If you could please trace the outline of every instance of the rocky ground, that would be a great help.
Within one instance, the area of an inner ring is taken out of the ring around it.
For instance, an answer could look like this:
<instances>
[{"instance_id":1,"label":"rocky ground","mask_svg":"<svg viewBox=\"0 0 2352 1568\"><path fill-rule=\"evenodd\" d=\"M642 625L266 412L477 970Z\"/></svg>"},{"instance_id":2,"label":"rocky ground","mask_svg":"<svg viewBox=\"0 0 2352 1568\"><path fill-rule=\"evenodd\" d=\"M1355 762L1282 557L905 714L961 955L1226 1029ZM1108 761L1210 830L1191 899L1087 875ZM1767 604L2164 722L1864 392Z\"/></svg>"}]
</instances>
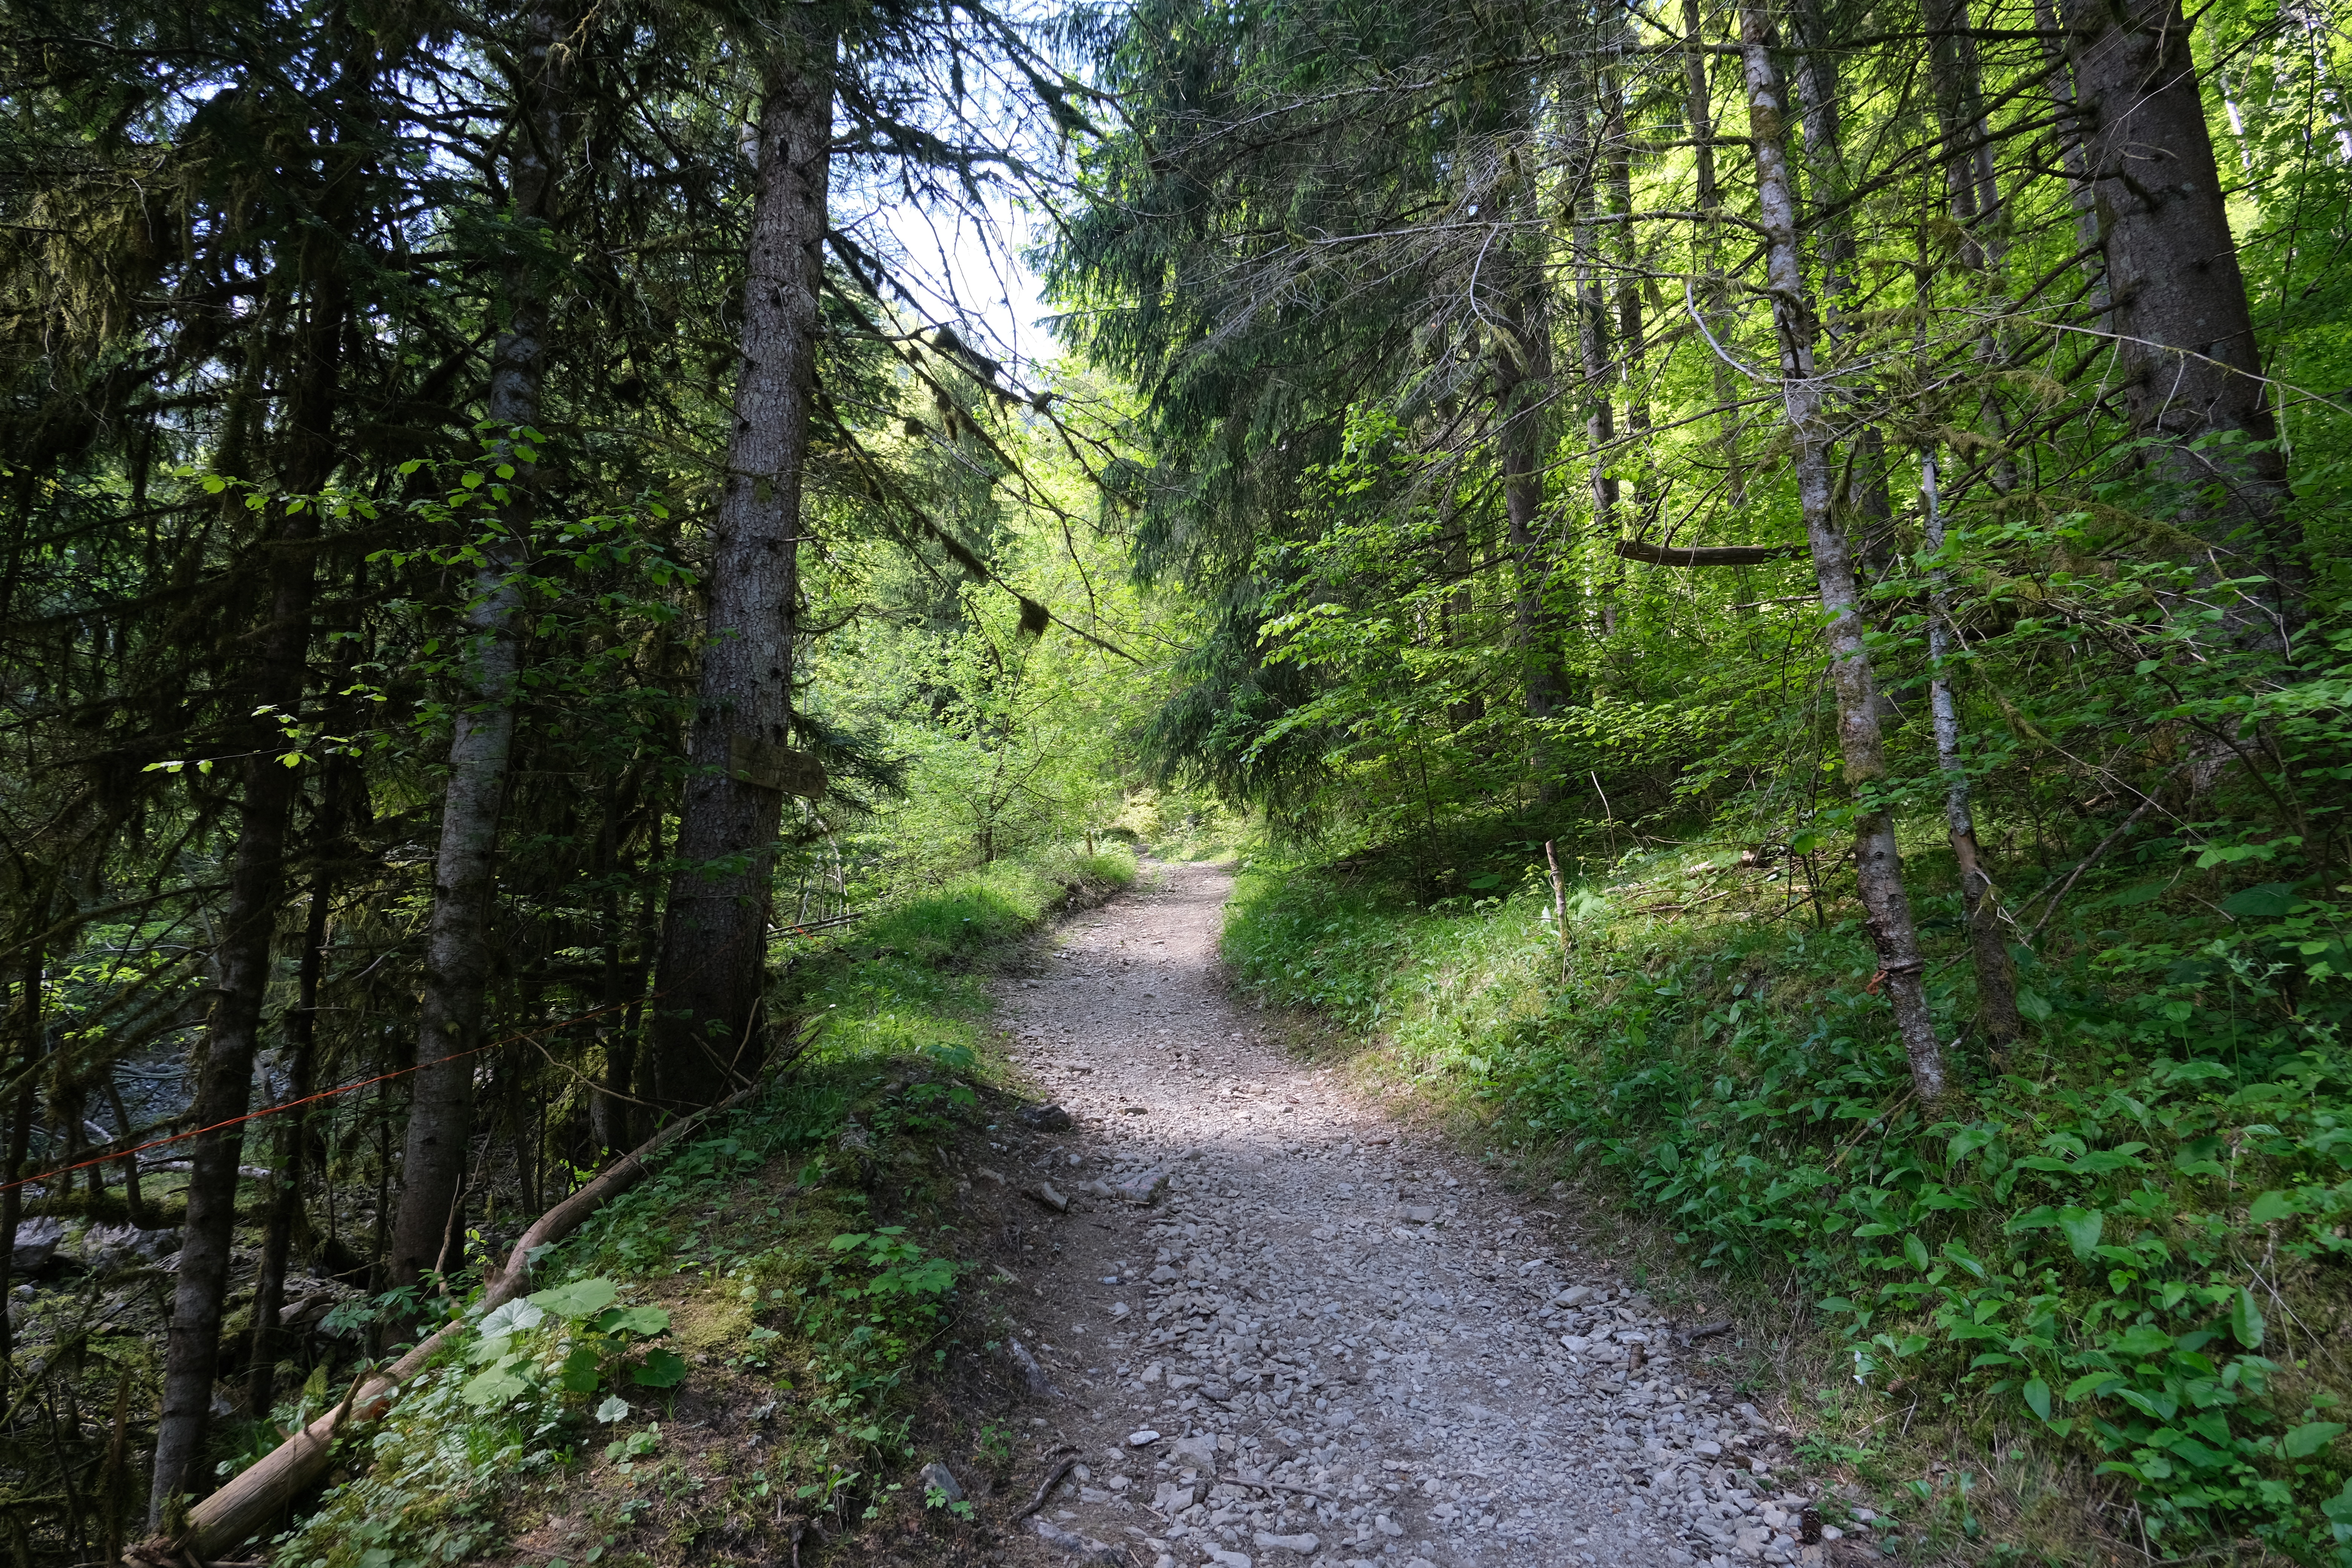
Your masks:
<instances>
[{"instance_id":1,"label":"rocky ground","mask_svg":"<svg viewBox=\"0 0 2352 1568\"><path fill-rule=\"evenodd\" d=\"M1023 1560L1324 1568L1471 1568L1475 1565L1822 1563L1855 1551L1822 1527L1779 1433L1705 1365L1719 1325L1675 1324L1596 1256L1570 1216L1513 1195L1440 1140L1406 1131L1323 1070L1285 1054L1263 1016L1230 997L1214 958L1227 871L1153 866L1137 892L1067 922L1048 955L1001 983L1002 1016L1018 1061L1073 1122L1009 1136L972 1180L1024 1193L1033 1210L1006 1345L1052 1387L1031 1436L1073 1466L1029 1522Z\"/></svg>"}]
</instances>

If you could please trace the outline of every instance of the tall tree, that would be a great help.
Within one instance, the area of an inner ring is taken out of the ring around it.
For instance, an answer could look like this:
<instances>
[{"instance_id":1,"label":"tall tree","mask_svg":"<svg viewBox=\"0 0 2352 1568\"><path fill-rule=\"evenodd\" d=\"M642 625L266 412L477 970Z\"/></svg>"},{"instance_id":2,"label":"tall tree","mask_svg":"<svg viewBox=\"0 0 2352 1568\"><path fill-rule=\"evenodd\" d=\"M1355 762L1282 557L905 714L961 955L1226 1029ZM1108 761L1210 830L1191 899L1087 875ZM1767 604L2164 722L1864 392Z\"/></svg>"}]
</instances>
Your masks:
<instances>
[{"instance_id":1,"label":"tall tree","mask_svg":"<svg viewBox=\"0 0 2352 1568\"><path fill-rule=\"evenodd\" d=\"M1877 794L1889 779L1875 675L1850 549L1835 511L1833 430L1815 367L1812 310L1804 279L1795 187L1786 145L1787 114L1773 17L1759 0L1749 0L1740 9L1740 36L1768 283L1779 353L1781 396L1793 440L1796 479L1823 615L1846 786L1855 795L1854 850L1857 886L1880 966L1873 985L1885 985L1919 1099L1932 1105L1948 1089L1942 1053L1925 995L1925 965L1905 885L1892 809Z\"/></svg>"},{"instance_id":2,"label":"tall tree","mask_svg":"<svg viewBox=\"0 0 2352 1568\"><path fill-rule=\"evenodd\" d=\"M2130 427L2153 447L2154 465L2181 491L2180 509L2208 543L2268 580L2261 598L2241 598L2228 612L2232 636L2242 644L2283 647L2303 616L2304 566L2284 520L2285 479L2242 272L2203 105L2189 25L2177 0L2069 0L2063 13L2093 184L2101 216L2111 324Z\"/></svg>"},{"instance_id":3,"label":"tall tree","mask_svg":"<svg viewBox=\"0 0 2352 1568\"><path fill-rule=\"evenodd\" d=\"M548 273L565 158L568 37L564 12L540 3L525 12L511 73L515 103L508 167L508 223L514 258L506 277L503 321L493 342L486 411L499 503L475 551L477 558L460 658L463 698L454 712L431 913L415 1079L404 1142L402 1204L392 1232L391 1279L404 1284L453 1265L446 1253L466 1172L485 1003L495 952L488 931L496 891L495 853L514 747L524 574L530 554L546 359Z\"/></svg>"},{"instance_id":4,"label":"tall tree","mask_svg":"<svg viewBox=\"0 0 2352 1568\"><path fill-rule=\"evenodd\" d=\"M793 737L792 686L803 490L812 421L828 199L837 28L826 5L790 10L761 36L761 81L754 195L748 244L733 423L714 522L704 655L676 855L681 868L672 884L656 985L657 1099L670 1107L709 1103L757 1058L773 861Z\"/></svg>"}]
</instances>

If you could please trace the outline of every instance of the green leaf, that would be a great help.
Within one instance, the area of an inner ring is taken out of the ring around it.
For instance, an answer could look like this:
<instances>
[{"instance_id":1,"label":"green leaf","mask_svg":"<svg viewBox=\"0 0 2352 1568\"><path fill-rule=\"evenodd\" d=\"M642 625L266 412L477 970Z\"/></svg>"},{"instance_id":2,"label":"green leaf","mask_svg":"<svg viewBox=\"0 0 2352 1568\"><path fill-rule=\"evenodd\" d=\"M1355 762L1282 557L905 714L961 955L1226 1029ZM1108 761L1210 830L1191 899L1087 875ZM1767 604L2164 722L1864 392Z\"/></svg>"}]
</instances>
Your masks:
<instances>
[{"instance_id":1,"label":"green leaf","mask_svg":"<svg viewBox=\"0 0 2352 1568\"><path fill-rule=\"evenodd\" d=\"M598 1316L594 1325L598 1331L605 1333L629 1332L644 1338L666 1332L670 1325L670 1315L663 1309L654 1306L610 1309Z\"/></svg>"},{"instance_id":2,"label":"green leaf","mask_svg":"<svg viewBox=\"0 0 2352 1568\"><path fill-rule=\"evenodd\" d=\"M575 1347L567 1354L558 1376L559 1386L567 1393L583 1394L593 1393L599 1383L599 1358L593 1346L583 1345Z\"/></svg>"},{"instance_id":3,"label":"green leaf","mask_svg":"<svg viewBox=\"0 0 2352 1568\"><path fill-rule=\"evenodd\" d=\"M597 1406L593 1415L599 1423L611 1424L626 1418L630 1413L630 1405L616 1394L609 1396Z\"/></svg>"},{"instance_id":4,"label":"green leaf","mask_svg":"<svg viewBox=\"0 0 2352 1568\"><path fill-rule=\"evenodd\" d=\"M2312 1422L2297 1426L2285 1434L2282 1441L2282 1451L2287 1458L2295 1459L2308 1458L2325 1448L2348 1428L2343 1424L2329 1422Z\"/></svg>"},{"instance_id":5,"label":"green leaf","mask_svg":"<svg viewBox=\"0 0 2352 1568\"><path fill-rule=\"evenodd\" d=\"M672 1387L683 1381L688 1372L688 1364L682 1357L666 1349L656 1349L649 1352L633 1373L633 1382L641 1386L661 1389Z\"/></svg>"},{"instance_id":6,"label":"green leaf","mask_svg":"<svg viewBox=\"0 0 2352 1568\"><path fill-rule=\"evenodd\" d=\"M1956 1163L1990 1145L1999 1137L2000 1128L1990 1124L1979 1124L1960 1130L1948 1142L1947 1154L1948 1162Z\"/></svg>"},{"instance_id":7,"label":"green leaf","mask_svg":"<svg viewBox=\"0 0 2352 1568\"><path fill-rule=\"evenodd\" d=\"M2025 1402L2037 1416L2046 1422L2050 1417L2052 1407L2052 1390L2044 1380L2037 1376L2027 1381L2021 1391Z\"/></svg>"},{"instance_id":8,"label":"green leaf","mask_svg":"<svg viewBox=\"0 0 2352 1568\"><path fill-rule=\"evenodd\" d=\"M475 1375L460 1387L460 1397L468 1404L480 1407L501 1405L524 1393L528 1386L524 1380L503 1365L494 1365Z\"/></svg>"},{"instance_id":9,"label":"green leaf","mask_svg":"<svg viewBox=\"0 0 2352 1568\"><path fill-rule=\"evenodd\" d=\"M2175 1346L2173 1335L2152 1324L2135 1325L2112 1343L2113 1353L2136 1358L2147 1358L2166 1353Z\"/></svg>"},{"instance_id":10,"label":"green leaf","mask_svg":"<svg viewBox=\"0 0 2352 1568\"><path fill-rule=\"evenodd\" d=\"M618 1299L618 1289L612 1280L600 1278L574 1281L535 1293L527 1299L533 1304L556 1316L574 1321L591 1317L610 1306Z\"/></svg>"},{"instance_id":11,"label":"green leaf","mask_svg":"<svg viewBox=\"0 0 2352 1568\"><path fill-rule=\"evenodd\" d=\"M2298 901L2294 885L2286 883L2268 883L2242 889L2223 900L2220 906L2223 912L2235 917L2275 919L2286 915Z\"/></svg>"},{"instance_id":12,"label":"green leaf","mask_svg":"<svg viewBox=\"0 0 2352 1568\"><path fill-rule=\"evenodd\" d=\"M1916 1234L1906 1235L1903 1243L1903 1249L1906 1257L1916 1269L1924 1272L1930 1267L1931 1258L1927 1246Z\"/></svg>"},{"instance_id":13,"label":"green leaf","mask_svg":"<svg viewBox=\"0 0 2352 1568\"><path fill-rule=\"evenodd\" d=\"M2089 1261L2103 1234L2105 1216L2101 1212L2069 1206L2057 1211L2056 1222L2078 1260Z\"/></svg>"},{"instance_id":14,"label":"green leaf","mask_svg":"<svg viewBox=\"0 0 2352 1568\"><path fill-rule=\"evenodd\" d=\"M2294 1199L2284 1191L2272 1190L2262 1193L2250 1206L2249 1218L2254 1224L2269 1224L2293 1216L2295 1211Z\"/></svg>"},{"instance_id":15,"label":"green leaf","mask_svg":"<svg viewBox=\"0 0 2352 1568\"><path fill-rule=\"evenodd\" d=\"M2229 1317L2229 1325L2232 1335L2244 1349L2251 1350L2260 1349L2265 1331L2264 1321L2250 1290L2241 1287L2231 1303Z\"/></svg>"},{"instance_id":16,"label":"green leaf","mask_svg":"<svg viewBox=\"0 0 2352 1568\"><path fill-rule=\"evenodd\" d=\"M538 1326L545 1315L542 1310L527 1300L509 1300L490 1312L482 1321L479 1333L487 1340L530 1330Z\"/></svg>"}]
</instances>

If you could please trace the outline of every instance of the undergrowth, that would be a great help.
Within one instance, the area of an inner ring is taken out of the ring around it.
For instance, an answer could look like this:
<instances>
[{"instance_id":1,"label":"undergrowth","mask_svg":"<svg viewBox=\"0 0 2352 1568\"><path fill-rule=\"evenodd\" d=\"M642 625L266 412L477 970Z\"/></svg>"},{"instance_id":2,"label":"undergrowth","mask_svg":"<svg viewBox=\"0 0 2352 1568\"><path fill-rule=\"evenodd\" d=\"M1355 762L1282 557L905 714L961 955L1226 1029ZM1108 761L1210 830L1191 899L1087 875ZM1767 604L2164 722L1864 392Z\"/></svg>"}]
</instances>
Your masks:
<instances>
[{"instance_id":1,"label":"undergrowth","mask_svg":"<svg viewBox=\"0 0 2352 1568\"><path fill-rule=\"evenodd\" d=\"M498 1555L528 1529L568 1520L575 1563L705 1561L713 1531L756 1551L791 1550L786 1519L828 1518L837 1529L876 1517L903 1487L888 1478L917 1457L913 1421L923 1385L947 1368L970 1265L945 1202L938 1146L988 1113L979 1044L985 962L1067 899L1094 897L1134 879L1133 858L1116 851L991 865L889 909L825 945L800 944L782 984L782 1004L825 1019L816 1047L756 1100L665 1156L652 1173L533 1266L539 1291L485 1316L478 1305L452 1306L473 1328L345 1453L348 1477L273 1548L273 1560L299 1568L420 1568ZM679 1440L681 1412L744 1414L761 1434L750 1449L688 1458ZM315 1386L280 1415L289 1425L333 1396Z\"/></svg>"},{"instance_id":2,"label":"undergrowth","mask_svg":"<svg viewBox=\"0 0 2352 1568\"><path fill-rule=\"evenodd\" d=\"M1564 1169L1599 1161L1628 1200L1668 1226L1688 1265L1756 1281L1798 1277L1834 1328L1839 1376L1822 1381L1823 1451L1870 1468L1868 1432L1923 1418L1986 1464L2024 1459L2020 1440L2081 1477L2105 1529L2163 1557L2232 1541L2300 1563L2352 1565L2352 1468L2344 1447L2347 1218L2352 1208L2352 1060L2341 1035L2352 1000L2344 906L2283 884L2231 888L2213 873L2178 874L2159 845L2072 907L2071 928L2018 956L2034 1036L2005 1063L1977 1059L1972 1081L1928 1115L1916 1103L1858 921L1832 902L1816 910L1763 875L1670 855L1570 892L1565 946L1535 869L1517 889L1418 906L1385 885L1305 868L1244 876L1225 939L1242 984L1268 1004L1316 1007L1380 1039L1390 1065ZM1958 1522L1954 1540L1985 1533L1966 1471L1894 1489L1896 1504ZM1937 973L1933 1001L1949 1038L1968 1014L1964 969ZM2020 1517L2018 1541L2052 1539ZM1922 916L1956 920L1931 897Z\"/></svg>"}]
</instances>

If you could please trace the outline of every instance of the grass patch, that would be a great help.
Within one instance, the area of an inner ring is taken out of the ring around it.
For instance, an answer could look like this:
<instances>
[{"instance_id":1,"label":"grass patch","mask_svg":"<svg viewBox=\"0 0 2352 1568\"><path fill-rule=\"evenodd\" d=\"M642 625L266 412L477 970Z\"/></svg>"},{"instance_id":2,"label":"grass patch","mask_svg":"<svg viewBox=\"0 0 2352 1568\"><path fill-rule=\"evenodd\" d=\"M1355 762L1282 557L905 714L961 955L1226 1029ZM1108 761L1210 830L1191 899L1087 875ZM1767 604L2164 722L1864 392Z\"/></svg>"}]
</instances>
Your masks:
<instances>
[{"instance_id":1,"label":"grass patch","mask_svg":"<svg viewBox=\"0 0 2352 1568\"><path fill-rule=\"evenodd\" d=\"M1822 1458L1899 1516L1919 1545L1990 1542L2058 1561L2079 1560L2095 1532L2166 1554L2231 1544L2299 1563L2352 1564L2352 1456L2346 1453L2347 1215L2352 1213L2352 1074L2340 909L2279 888L2157 889L2129 869L2075 906L2073 929L2021 958L2034 1037L2003 1064L1956 1053L1968 1085L1929 1118L1917 1107L1884 1002L1866 989L1876 963L1851 909L1690 850L1661 855L1573 892L1565 950L1535 879L1423 906L1379 878L1301 868L1244 875L1224 942L1244 988L1268 1004L1318 1008L1369 1041L1357 1068L1469 1123L1537 1183L1598 1169L1601 1188L1655 1232L1654 1247L1680 1276L1777 1309L1794 1353L1728 1370L1753 1382L1779 1381ZM1962 1034L1969 1002L1963 964L1935 970L1930 995L1948 1038ZM1918 907L1929 930L1958 914L1930 894Z\"/></svg>"}]
</instances>

